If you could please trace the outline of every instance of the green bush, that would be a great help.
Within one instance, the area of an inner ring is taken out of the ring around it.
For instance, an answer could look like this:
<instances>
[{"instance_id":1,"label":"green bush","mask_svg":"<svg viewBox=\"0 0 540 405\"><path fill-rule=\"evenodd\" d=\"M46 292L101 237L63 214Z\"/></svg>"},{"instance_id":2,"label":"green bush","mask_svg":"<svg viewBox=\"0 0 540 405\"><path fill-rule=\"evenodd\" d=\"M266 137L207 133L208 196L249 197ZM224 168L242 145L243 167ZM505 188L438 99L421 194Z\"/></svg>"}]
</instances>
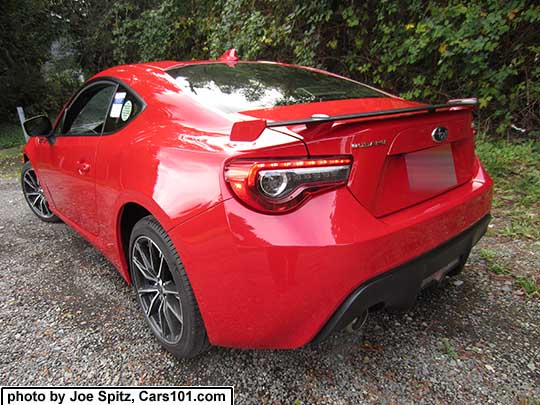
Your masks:
<instances>
[{"instance_id":1,"label":"green bush","mask_svg":"<svg viewBox=\"0 0 540 405\"><path fill-rule=\"evenodd\" d=\"M485 129L503 133L513 124L531 130L540 128L540 70L538 63L540 48L538 25L540 21L540 6L527 5L524 1L508 1L504 2L486 1L467 2L451 1L443 6L432 1L425 9L420 2L410 2L405 19L403 11L384 6L386 2L380 2L378 10L379 19L374 29L379 33L371 46L371 60L356 67L373 78L374 82L380 85L389 85L405 97L432 100L440 100L465 96L476 96L479 100L479 115Z\"/></svg>"},{"instance_id":2,"label":"green bush","mask_svg":"<svg viewBox=\"0 0 540 405\"><path fill-rule=\"evenodd\" d=\"M23 145L25 141L22 129L20 125L13 124L9 123L0 123L0 150L3 149L10 148Z\"/></svg>"},{"instance_id":3,"label":"green bush","mask_svg":"<svg viewBox=\"0 0 540 405\"><path fill-rule=\"evenodd\" d=\"M476 137L476 150L484 166L495 182L494 215L505 219L504 230L498 230L499 234L512 237L519 236L526 236L536 241L540 238L540 171L540 140L515 140L511 142L504 139L494 140L488 140L484 134Z\"/></svg>"},{"instance_id":4,"label":"green bush","mask_svg":"<svg viewBox=\"0 0 540 405\"><path fill-rule=\"evenodd\" d=\"M537 137L540 133L540 5L535 1L517 0L502 1L478 0L473 2L429 0L377 0L338 2L331 0L306 1L282 0L121 0L113 2L98 0L53 0L7 0L11 12L6 24L30 18L27 10L39 10L40 27L47 35L19 34L32 27L14 26L21 39L33 45L33 58L25 60L24 55L15 55L18 59L0 74L7 81L13 75L19 81L10 83L4 104L0 104L0 118L7 116L4 110L17 100L32 104L50 106L55 103L46 95L60 96L61 89L73 89L73 76L68 73L80 69L89 75L112 65L160 59L182 60L216 58L229 47L237 48L242 59L276 60L324 68L377 86L404 97L427 102L443 102L452 98L479 97L478 123L490 136ZM39 75L39 68L49 57L44 43L58 37L71 38L78 65L45 82ZM47 5L50 13L44 23ZM53 86L56 92L47 92Z\"/></svg>"},{"instance_id":5,"label":"green bush","mask_svg":"<svg viewBox=\"0 0 540 405\"><path fill-rule=\"evenodd\" d=\"M479 99L479 123L489 133L507 134L512 124L537 137L540 125L540 6L532 2L518 1L497 2L489 0L464 3L460 1L356 1L339 4L328 0L312 2L231 0L218 2L215 8L208 42L213 58L229 46L237 46L243 57L284 60L328 69L378 86L407 98L431 102L443 102L453 98L475 97Z\"/></svg>"}]
</instances>

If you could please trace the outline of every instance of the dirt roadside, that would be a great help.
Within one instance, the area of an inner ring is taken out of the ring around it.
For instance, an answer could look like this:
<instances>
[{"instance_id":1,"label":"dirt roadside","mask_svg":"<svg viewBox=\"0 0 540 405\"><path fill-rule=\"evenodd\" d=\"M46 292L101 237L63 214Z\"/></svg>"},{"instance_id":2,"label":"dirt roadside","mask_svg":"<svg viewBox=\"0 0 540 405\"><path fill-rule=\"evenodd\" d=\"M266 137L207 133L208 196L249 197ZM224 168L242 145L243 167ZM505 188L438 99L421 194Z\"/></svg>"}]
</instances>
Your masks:
<instances>
[{"instance_id":1,"label":"dirt roadside","mask_svg":"<svg viewBox=\"0 0 540 405\"><path fill-rule=\"evenodd\" d=\"M179 361L162 350L150 334L140 314L131 290L105 259L92 247L64 224L42 224L29 211L20 192L14 164L0 173L0 292L0 385L69 384L234 385L238 404L282 404L385 402L456 403L540 403L540 299L527 295L510 275L493 271L493 263L539 272L540 266L539 241L504 239L487 235L473 252L464 273L446 282L442 288L425 291L414 308L406 313L393 314L384 312L373 314L362 332L337 334L320 346L290 351L247 351L217 348L196 359ZM493 250L497 261L488 257ZM495 219L494 229L501 224Z\"/></svg>"}]
</instances>

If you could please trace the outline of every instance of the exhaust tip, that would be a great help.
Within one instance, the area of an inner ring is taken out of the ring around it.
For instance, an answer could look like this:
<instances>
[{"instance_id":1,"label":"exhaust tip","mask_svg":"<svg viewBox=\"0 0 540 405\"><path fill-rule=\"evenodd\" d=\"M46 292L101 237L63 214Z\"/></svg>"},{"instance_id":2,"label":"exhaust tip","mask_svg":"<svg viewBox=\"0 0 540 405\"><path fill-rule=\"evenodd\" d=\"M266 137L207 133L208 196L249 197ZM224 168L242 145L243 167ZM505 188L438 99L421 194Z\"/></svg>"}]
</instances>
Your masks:
<instances>
[{"instance_id":1,"label":"exhaust tip","mask_svg":"<svg viewBox=\"0 0 540 405\"><path fill-rule=\"evenodd\" d=\"M352 333L362 328L365 324L367 320L368 316L368 311L364 311L360 316L353 319L346 327L347 332Z\"/></svg>"}]
</instances>

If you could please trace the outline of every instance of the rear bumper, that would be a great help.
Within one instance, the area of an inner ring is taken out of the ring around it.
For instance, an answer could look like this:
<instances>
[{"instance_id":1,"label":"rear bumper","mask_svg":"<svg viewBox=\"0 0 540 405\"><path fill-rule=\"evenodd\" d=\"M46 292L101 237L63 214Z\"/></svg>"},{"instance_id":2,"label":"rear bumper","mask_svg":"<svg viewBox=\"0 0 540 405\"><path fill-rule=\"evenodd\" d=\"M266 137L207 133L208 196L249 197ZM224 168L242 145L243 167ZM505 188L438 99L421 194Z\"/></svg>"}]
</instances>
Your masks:
<instances>
[{"instance_id":1,"label":"rear bumper","mask_svg":"<svg viewBox=\"0 0 540 405\"><path fill-rule=\"evenodd\" d=\"M434 282L440 281L444 276L465 263L472 248L486 231L492 216L488 215L457 236L424 254L363 284L351 294L347 298L317 335L312 343L319 343L334 332L341 329L374 306L388 308L406 308L412 305L421 289Z\"/></svg>"},{"instance_id":2,"label":"rear bumper","mask_svg":"<svg viewBox=\"0 0 540 405\"><path fill-rule=\"evenodd\" d=\"M229 199L169 231L170 236L180 254L199 306L211 343L215 345L246 348L296 348L312 342L343 304L357 289L382 275L435 249L473 226L491 211L492 181L478 163L478 171L471 181L440 196L383 218L376 218L356 200L346 187L314 197L298 210L285 215L262 215L247 208L234 199Z\"/></svg>"}]
</instances>

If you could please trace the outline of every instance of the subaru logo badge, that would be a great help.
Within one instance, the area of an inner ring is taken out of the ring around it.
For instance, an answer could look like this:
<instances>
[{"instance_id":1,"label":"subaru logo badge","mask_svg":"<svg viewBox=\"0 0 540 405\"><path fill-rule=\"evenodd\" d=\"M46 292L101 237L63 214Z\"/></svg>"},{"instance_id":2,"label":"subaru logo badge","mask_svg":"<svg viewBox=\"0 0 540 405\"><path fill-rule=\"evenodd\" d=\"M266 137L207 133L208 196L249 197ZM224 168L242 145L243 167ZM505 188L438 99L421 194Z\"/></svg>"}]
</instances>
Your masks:
<instances>
[{"instance_id":1,"label":"subaru logo badge","mask_svg":"<svg viewBox=\"0 0 540 405\"><path fill-rule=\"evenodd\" d=\"M433 130L431 135L433 140L436 142L442 142L446 140L448 136L448 129L444 127L438 127Z\"/></svg>"}]
</instances>

